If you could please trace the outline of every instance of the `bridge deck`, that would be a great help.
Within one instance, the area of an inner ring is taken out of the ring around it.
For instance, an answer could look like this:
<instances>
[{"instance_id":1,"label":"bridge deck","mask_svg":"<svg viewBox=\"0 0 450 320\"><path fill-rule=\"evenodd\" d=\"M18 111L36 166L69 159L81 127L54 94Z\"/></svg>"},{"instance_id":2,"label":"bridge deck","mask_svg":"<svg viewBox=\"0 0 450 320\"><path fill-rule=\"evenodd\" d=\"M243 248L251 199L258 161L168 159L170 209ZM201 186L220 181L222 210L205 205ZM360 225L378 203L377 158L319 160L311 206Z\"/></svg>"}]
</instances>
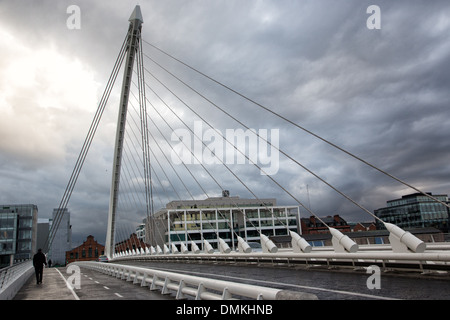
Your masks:
<instances>
[{"instance_id":1,"label":"bridge deck","mask_svg":"<svg viewBox=\"0 0 450 320\"><path fill-rule=\"evenodd\" d=\"M79 275L80 279L79 288L69 289L66 281L70 282L69 276L76 273L69 272L65 266L60 268L44 268L43 280L42 284L37 285L34 273L19 291L14 298L14 300L174 300L174 295L163 295L158 291L151 291L148 287L144 287L95 271L84 268L80 268Z\"/></svg>"},{"instance_id":2,"label":"bridge deck","mask_svg":"<svg viewBox=\"0 0 450 320\"><path fill-rule=\"evenodd\" d=\"M76 295L67 287L65 279L62 274L66 271L59 271L61 270L65 270L65 268L44 268L43 279L42 283L38 285L36 283L36 279L34 273L15 296L14 300L76 300Z\"/></svg>"}]
</instances>

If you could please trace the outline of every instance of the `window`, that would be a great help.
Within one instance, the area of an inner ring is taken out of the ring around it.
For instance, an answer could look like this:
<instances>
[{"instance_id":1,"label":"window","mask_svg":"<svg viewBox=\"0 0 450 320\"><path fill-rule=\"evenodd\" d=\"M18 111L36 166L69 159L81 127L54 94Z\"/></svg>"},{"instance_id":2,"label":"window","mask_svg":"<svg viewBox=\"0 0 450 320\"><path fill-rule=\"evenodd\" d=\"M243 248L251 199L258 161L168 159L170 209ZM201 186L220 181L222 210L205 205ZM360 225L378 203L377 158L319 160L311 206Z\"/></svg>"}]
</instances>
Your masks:
<instances>
[{"instance_id":1,"label":"window","mask_svg":"<svg viewBox=\"0 0 450 320\"><path fill-rule=\"evenodd\" d=\"M374 239L374 243L377 244L384 244L383 238L381 237L375 237Z\"/></svg>"},{"instance_id":2,"label":"window","mask_svg":"<svg viewBox=\"0 0 450 320\"><path fill-rule=\"evenodd\" d=\"M309 241L310 245L314 247L324 246L324 244L323 240L319 240L317 241Z\"/></svg>"},{"instance_id":3,"label":"window","mask_svg":"<svg viewBox=\"0 0 450 320\"><path fill-rule=\"evenodd\" d=\"M32 227L32 219L26 218L20 218L19 221L19 227L21 228Z\"/></svg>"},{"instance_id":4,"label":"window","mask_svg":"<svg viewBox=\"0 0 450 320\"><path fill-rule=\"evenodd\" d=\"M19 235L18 239L31 239L32 234L31 236L32 231L30 230L21 230L19 231Z\"/></svg>"}]
</instances>

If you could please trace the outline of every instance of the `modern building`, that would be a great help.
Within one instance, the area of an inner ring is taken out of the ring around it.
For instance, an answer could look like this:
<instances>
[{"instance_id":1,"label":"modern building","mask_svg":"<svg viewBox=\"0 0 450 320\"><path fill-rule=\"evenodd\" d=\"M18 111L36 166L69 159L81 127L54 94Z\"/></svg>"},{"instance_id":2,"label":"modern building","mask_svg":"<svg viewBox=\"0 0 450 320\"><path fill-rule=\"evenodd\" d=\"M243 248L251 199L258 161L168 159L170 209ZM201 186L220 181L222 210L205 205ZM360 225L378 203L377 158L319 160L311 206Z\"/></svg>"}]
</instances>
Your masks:
<instances>
[{"instance_id":1,"label":"modern building","mask_svg":"<svg viewBox=\"0 0 450 320\"><path fill-rule=\"evenodd\" d=\"M31 259L33 255L37 250L36 246L37 242L37 228L38 210L37 205L29 204L17 205L0 205L0 266L8 265L16 261Z\"/></svg>"},{"instance_id":2,"label":"modern building","mask_svg":"<svg viewBox=\"0 0 450 320\"><path fill-rule=\"evenodd\" d=\"M48 238L51 226L52 220L47 218L40 218L38 219L37 230L37 248L40 249L38 248L44 249L46 242Z\"/></svg>"},{"instance_id":3,"label":"modern building","mask_svg":"<svg viewBox=\"0 0 450 320\"><path fill-rule=\"evenodd\" d=\"M72 248L72 231L70 221L70 213L66 207L60 211L60 215L57 219L58 211L60 209L53 209L52 228L57 227L57 229L54 235L49 252L48 259L51 259L53 265L65 265L66 259L66 251L70 251ZM56 222L59 226L53 226Z\"/></svg>"},{"instance_id":4,"label":"modern building","mask_svg":"<svg viewBox=\"0 0 450 320\"><path fill-rule=\"evenodd\" d=\"M418 228L433 227L440 230L445 233L449 233L449 209L442 204L420 193L416 193L412 194L406 195L401 198L387 201L387 206L374 211L375 215L386 222L394 224L401 228ZM428 194L445 203L449 203L448 195L432 195L432 193L428 193ZM380 225L379 228L384 227Z\"/></svg>"},{"instance_id":5,"label":"modern building","mask_svg":"<svg viewBox=\"0 0 450 320\"><path fill-rule=\"evenodd\" d=\"M66 263L68 264L77 261L90 261L97 260L99 256L104 255L104 246L96 241L92 235L89 235L86 240L79 246L71 250L66 252Z\"/></svg>"},{"instance_id":6,"label":"modern building","mask_svg":"<svg viewBox=\"0 0 450 320\"><path fill-rule=\"evenodd\" d=\"M140 224L136 229L136 235L139 240L145 242L146 238L145 233L145 223L146 219L144 219L144 223Z\"/></svg>"},{"instance_id":7,"label":"modern building","mask_svg":"<svg viewBox=\"0 0 450 320\"><path fill-rule=\"evenodd\" d=\"M274 237L288 235L288 229L299 233L299 206L276 206L276 199L243 199L237 196L229 196L229 192L224 192L222 197L212 197L202 200L173 201L167 204L166 208L159 210L151 220L146 223L146 242L153 246L166 244L170 248L173 243L179 249L182 243L189 249L193 240L201 249L204 238L216 249L218 246L218 238L222 239L232 248L236 248L238 235L246 241L260 241L260 232L270 237Z\"/></svg>"}]
</instances>

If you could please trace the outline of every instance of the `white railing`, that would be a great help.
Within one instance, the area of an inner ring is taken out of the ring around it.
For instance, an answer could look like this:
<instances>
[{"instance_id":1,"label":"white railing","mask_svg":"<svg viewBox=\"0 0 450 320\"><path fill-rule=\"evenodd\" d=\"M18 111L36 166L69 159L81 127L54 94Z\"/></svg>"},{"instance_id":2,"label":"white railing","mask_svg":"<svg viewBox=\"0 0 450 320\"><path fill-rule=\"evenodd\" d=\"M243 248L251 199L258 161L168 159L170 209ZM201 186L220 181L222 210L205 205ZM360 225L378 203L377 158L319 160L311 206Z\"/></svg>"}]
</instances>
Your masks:
<instances>
[{"instance_id":1,"label":"white railing","mask_svg":"<svg viewBox=\"0 0 450 320\"><path fill-rule=\"evenodd\" d=\"M176 299L185 299L189 297L199 300L223 300L244 298L262 300L306 300L317 299L317 296L307 293L271 288L240 283L206 278L171 272L119 264L95 262L74 262L73 264L98 271L143 286L149 286L150 290L160 290L161 294L167 294L174 293Z\"/></svg>"},{"instance_id":2,"label":"white railing","mask_svg":"<svg viewBox=\"0 0 450 320\"><path fill-rule=\"evenodd\" d=\"M24 262L0 270L0 300L9 300L13 299L16 294L22 287L32 274L34 270L33 265L31 260Z\"/></svg>"},{"instance_id":3,"label":"white railing","mask_svg":"<svg viewBox=\"0 0 450 320\"><path fill-rule=\"evenodd\" d=\"M450 274L450 253L446 252L406 253L397 253L386 251L375 252L370 251L351 253L338 253L331 251L313 251L309 253L280 252L276 253L234 253L224 254L217 252L211 254L207 253L190 254L168 254L150 255L140 254L124 256L113 259L112 262L129 261L156 261L179 262L236 264L238 263L277 266L277 265L297 267L302 266L306 268L316 267L337 268L347 268L358 270L369 267L373 265L377 265L384 271L392 270L405 271L414 271L420 273L430 273L434 272Z\"/></svg>"},{"instance_id":4,"label":"white railing","mask_svg":"<svg viewBox=\"0 0 450 320\"><path fill-rule=\"evenodd\" d=\"M425 273L429 272L450 273L450 247L448 243L436 244L426 244L409 233L397 228L391 228L395 234L391 233L390 237L391 245L381 245L359 246L348 237L333 229L332 247L312 247L298 234L291 232L292 243L292 249L278 249L267 237L261 238L262 252L254 252L242 238L238 239L238 252L230 250L227 244L219 239L219 251L214 251L206 239L203 243L203 251L192 241L191 245L191 251L187 250L186 246L181 247L181 252L177 250L170 250L165 244L163 251L158 245L155 250L153 247L119 253L114 255L110 261L116 262L130 260L177 261L228 263L268 263L272 265L286 264L295 266L302 265L309 267L314 266L339 267L349 267L357 270L373 265L377 265L385 270L392 269L414 271Z\"/></svg>"}]
</instances>

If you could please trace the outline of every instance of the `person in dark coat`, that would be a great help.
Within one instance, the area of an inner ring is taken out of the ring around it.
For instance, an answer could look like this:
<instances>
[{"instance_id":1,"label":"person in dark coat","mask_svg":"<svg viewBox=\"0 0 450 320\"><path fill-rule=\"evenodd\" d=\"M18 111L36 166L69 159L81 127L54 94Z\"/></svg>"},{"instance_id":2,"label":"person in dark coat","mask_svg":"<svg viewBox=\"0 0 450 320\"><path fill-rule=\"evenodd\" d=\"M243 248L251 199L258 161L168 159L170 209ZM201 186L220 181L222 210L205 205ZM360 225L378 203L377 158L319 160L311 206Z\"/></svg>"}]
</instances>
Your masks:
<instances>
[{"instance_id":1,"label":"person in dark coat","mask_svg":"<svg viewBox=\"0 0 450 320\"><path fill-rule=\"evenodd\" d=\"M37 284L38 284L42 283L43 269L44 265L47 265L46 258L44 254L41 249L38 249L38 252L34 255L33 260L33 265L35 269L36 278Z\"/></svg>"}]
</instances>

